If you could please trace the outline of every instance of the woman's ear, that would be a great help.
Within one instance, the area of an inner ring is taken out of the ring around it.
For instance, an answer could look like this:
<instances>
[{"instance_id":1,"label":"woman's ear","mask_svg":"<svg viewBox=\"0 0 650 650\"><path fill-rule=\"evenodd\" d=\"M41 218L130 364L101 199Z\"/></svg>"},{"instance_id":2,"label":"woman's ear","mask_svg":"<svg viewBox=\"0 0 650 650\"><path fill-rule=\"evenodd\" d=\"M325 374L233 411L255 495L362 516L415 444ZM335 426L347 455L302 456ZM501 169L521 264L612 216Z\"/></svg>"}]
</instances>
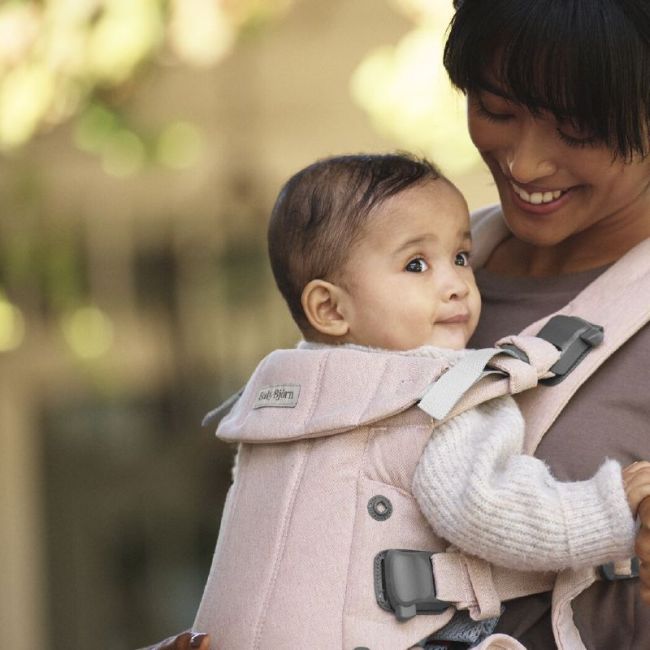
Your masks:
<instances>
[{"instance_id":1,"label":"woman's ear","mask_svg":"<svg viewBox=\"0 0 650 650\"><path fill-rule=\"evenodd\" d=\"M322 334L333 337L343 337L349 332L349 324L340 311L340 303L343 292L341 288L327 281L316 279L311 281L304 287L301 297L301 301L304 313L313 329Z\"/></svg>"}]
</instances>

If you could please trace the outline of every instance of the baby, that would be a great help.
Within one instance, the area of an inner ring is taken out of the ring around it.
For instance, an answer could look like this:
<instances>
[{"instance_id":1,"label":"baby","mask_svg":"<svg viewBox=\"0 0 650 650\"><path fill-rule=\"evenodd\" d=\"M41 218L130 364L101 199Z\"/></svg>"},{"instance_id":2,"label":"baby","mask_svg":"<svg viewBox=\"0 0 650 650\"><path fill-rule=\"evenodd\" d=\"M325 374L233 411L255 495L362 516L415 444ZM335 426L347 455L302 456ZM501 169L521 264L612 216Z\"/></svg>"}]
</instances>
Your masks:
<instances>
[{"instance_id":1,"label":"baby","mask_svg":"<svg viewBox=\"0 0 650 650\"><path fill-rule=\"evenodd\" d=\"M334 422L342 398L365 386L355 379L355 363L375 354L391 363L414 358L433 358L451 366L459 361L479 319L481 302L470 263L472 246L467 205L459 191L429 162L404 155L344 155L319 161L297 173L284 186L273 209L268 232L269 255L276 283L305 339L295 351L283 351L300 364L319 363L319 382L331 358L313 352L341 351L349 355L349 380L342 374L339 385L327 389L331 402L323 417L332 416L319 429L300 431L301 439L312 440L329 427L335 434L321 440L332 447L350 424ZM552 570L603 563L633 555L634 515L642 498L650 493L647 463L638 463L623 471L615 461L606 461L592 479L578 483L559 483L540 460L522 454L523 420L512 398L504 397L466 411L436 428L429 442L414 446L401 431L405 456L415 453L410 469L385 469L387 486L394 484L398 496L412 490L433 531L460 549L495 563L517 569ZM265 385L254 378L290 376L271 356L261 364L237 406L218 431L226 439L268 444L244 444L222 525L213 568L194 628L211 632L226 643L222 647L248 647L244 637L227 629L236 625L219 602L238 579L232 571L233 555L249 565L255 561L255 545L247 546L254 531L282 529L274 553L291 533L281 527L299 525L299 508L292 503L291 523L272 520L275 504L269 481L267 510L246 484L268 481L263 472L276 470L275 480L294 485L289 492L300 495L304 474L295 474L299 456L286 461L300 443L283 438L279 416L260 425L263 410L273 414L296 408L308 389L296 383ZM271 632L260 621L254 633L269 645L295 641L275 613ZM309 580L305 563L271 574L270 582ZM379 507L372 515L379 519L392 512L391 498L367 503ZM341 482L345 481L346 454L354 454L342 441L338 452ZM286 628L300 628L301 612L288 606ZM256 522L245 528L251 502L257 503ZM271 596L250 607L260 613L276 598ZM322 484L322 502L333 499L331 484ZM376 453L372 431L364 454ZM387 385L400 389L399 378L386 377ZM361 424L375 421L365 412L358 417ZM287 430L291 428L291 411L286 411ZM305 629L316 625L309 614ZM391 530L387 523L373 535ZM257 453L255 471L249 455ZM258 439L254 428L266 428ZM390 459L381 459L382 467L389 467ZM363 500L362 488L358 488L357 500ZM311 472L323 469L323 460ZM306 526L321 526L317 519ZM383 548L395 546L391 538Z\"/></svg>"}]
</instances>

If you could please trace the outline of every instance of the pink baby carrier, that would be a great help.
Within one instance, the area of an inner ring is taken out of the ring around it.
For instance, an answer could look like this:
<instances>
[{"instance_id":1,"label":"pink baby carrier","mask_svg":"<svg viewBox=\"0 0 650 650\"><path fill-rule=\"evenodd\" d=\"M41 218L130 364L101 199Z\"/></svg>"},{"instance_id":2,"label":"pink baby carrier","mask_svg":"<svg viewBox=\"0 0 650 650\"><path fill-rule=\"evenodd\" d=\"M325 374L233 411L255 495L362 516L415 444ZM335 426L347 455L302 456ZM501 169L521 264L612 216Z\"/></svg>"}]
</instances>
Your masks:
<instances>
[{"instance_id":1,"label":"pink baby carrier","mask_svg":"<svg viewBox=\"0 0 650 650\"><path fill-rule=\"evenodd\" d=\"M547 323L548 318L501 342L508 352L489 352L465 387L439 391L445 376L453 377L446 359L337 349L275 351L260 364L230 414L221 422L217 433L222 439L240 444L235 478L226 501L214 559L194 628L211 634L216 650L305 648L359 650L406 650L449 622L457 610L467 609L475 621L498 615L503 600L553 590L553 628L559 649L582 650L584 646L572 619L570 601L602 575L596 568L549 573L508 570L456 551L430 529L410 491L414 470L435 424L496 396L515 392L526 421L526 453L531 453L572 395L601 363L650 319L650 240L638 245L558 313L605 326L605 341L588 340L595 330L575 328L576 336L562 336L566 351L534 335ZM506 233L498 208L481 212L474 223L479 265ZM526 649L514 639L498 633L483 641L478 648ZM632 574L629 562L607 568L618 575ZM482 373L487 359L493 373ZM527 392L543 378L545 384Z\"/></svg>"}]
</instances>

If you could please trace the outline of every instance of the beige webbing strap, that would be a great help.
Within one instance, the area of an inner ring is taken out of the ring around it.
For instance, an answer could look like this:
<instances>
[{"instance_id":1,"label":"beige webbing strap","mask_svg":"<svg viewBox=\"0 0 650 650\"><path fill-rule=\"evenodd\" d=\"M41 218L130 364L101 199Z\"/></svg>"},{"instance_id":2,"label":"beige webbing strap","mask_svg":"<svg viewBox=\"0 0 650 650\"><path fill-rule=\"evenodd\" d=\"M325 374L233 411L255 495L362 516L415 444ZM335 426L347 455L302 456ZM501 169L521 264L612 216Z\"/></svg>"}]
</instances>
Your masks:
<instances>
[{"instance_id":1,"label":"beige webbing strap","mask_svg":"<svg viewBox=\"0 0 650 650\"><path fill-rule=\"evenodd\" d=\"M552 590L556 573L550 572L516 571L494 566L480 559L457 552L432 554L431 559L435 580L436 596L441 600L453 602L457 609L468 609L471 617L476 620L491 618L500 615L502 602L523 596Z\"/></svg>"},{"instance_id":2,"label":"beige webbing strap","mask_svg":"<svg viewBox=\"0 0 650 650\"><path fill-rule=\"evenodd\" d=\"M549 368L560 358L560 352L550 343L536 337L528 336L512 336L501 340L499 344L510 343L526 353L529 358L529 363L503 353L492 358L488 363L488 370L476 384L459 399L455 395L455 405L447 416L448 419L473 407L484 402L506 394L515 394L536 386L540 378L549 377ZM489 369L496 369L498 373L490 373Z\"/></svg>"},{"instance_id":3,"label":"beige webbing strap","mask_svg":"<svg viewBox=\"0 0 650 650\"><path fill-rule=\"evenodd\" d=\"M418 407L440 422L448 417L465 394L482 379L496 371L508 377L508 392L514 394L535 387L541 377L552 375L548 371L560 356L560 352L549 342L534 337L520 336L513 336L504 339L498 343L506 343L516 346L528 356L529 362L514 358L509 351L499 348L489 348L470 350L453 366L433 382L420 400ZM479 399L485 394L479 389L478 393Z\"/></svg>"},{"instance_id":4,"label":"beige webbing strap","mask_svg":"<svg viewBox=\"0 0 650 650\"><path fill-rule=\"evenodd\" d=\"M484 375L486 366L493 357L504 353L495 347L475 350L470 350L453 366L437 379L433 383L427 390L417 406L437 420L444 420L463 395Z\"/></svg>"}]
</instances>

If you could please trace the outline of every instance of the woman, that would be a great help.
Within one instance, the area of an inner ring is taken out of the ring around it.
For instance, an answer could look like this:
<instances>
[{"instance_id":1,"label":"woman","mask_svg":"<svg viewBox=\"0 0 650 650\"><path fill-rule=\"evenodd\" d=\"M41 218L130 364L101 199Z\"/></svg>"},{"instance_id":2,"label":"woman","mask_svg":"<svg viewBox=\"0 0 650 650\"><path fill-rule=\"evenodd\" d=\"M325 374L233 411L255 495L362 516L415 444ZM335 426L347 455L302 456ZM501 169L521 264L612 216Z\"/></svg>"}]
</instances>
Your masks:
<instances>
[{"instance_id":1,"label":"woman","mask_svg":"<svg viewBox=\"0 0 650 650\"><path fill-rule=\"evenodd\" d=\"M469 133L495 179L509 236L498 245L476 277L484 300L483 317L471 345L485 348L504 335L513 332L562 307L601 273L650 234L650 2L642 0L458 0L443 59L452 82L467 95ZM624 466L637 459L650 459L650 407L646 387L650 362L650 328L646 327L632 338L585 383L547 433L536 452L561 480L581 480L593 475L605 456L617 459ZM574 619L587 648L650 647L650 617L640 594L650 603L650 570L641 566L642 592L638 580L598 581L573 601ZM517 638L530 650L547 650L555 646L550 621L550 593L508 601L496 630ZM650 562L650 533L642 528L636 548L642 560ZM650 507L643 507L642 514L650 527Z\"/></svg>"},{"instance_id":2,"label":"woman","mask_svg":"<svg viewBox=\"0 0 650 650\"><path fill-rule=\"evenodd\" d=\"M458 0L443 59L452 82L467 95L469 134L495 178L505 221L511 234L497 246L476 279L484 299L482 320L471 344L480 348L562 307L609 266L650 235L650 164L648 130L650 114L650 3L644 0ZM590 476L606 456L616 458L624 465L634 460L650 458L650 407L646 389L650 359L650 330L648 326L627 342L576 394L543 439L537 451L561 480L580 480ZM598 581L573 602L574 618L586 648L650 647L650 616L640 600L638 580ZM530 650L554 648L550 622L550 593L507 602L497 630L514 636Z\"/></svg>"}]
</instances>

